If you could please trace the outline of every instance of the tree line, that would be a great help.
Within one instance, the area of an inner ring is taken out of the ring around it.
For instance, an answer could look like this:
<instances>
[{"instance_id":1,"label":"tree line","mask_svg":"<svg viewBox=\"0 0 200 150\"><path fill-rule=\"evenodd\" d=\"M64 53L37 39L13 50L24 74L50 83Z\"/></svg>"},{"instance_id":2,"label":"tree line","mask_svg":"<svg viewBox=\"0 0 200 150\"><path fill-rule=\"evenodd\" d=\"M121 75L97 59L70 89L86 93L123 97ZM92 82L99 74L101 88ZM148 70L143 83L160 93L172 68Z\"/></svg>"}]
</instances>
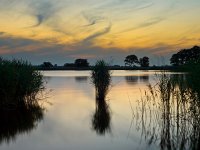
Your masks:
<instances>
[{"instance_id":1,"label":"tree line","mask_svg":"<svg viewBox=\"0 0 200 150\"><path fill-rule=\"evenodd\" d=\"M195 46L189 49L183 49L172 55L172 56L170 59L170 64L173 66L179 66L186 65L191 63L196 64L196 63L200 63L200 48L199 46ZM126 56L124 62L125 66L132 67L138 66L145 67L149 67L150 65L150 61L149 57L145 56L141 58L138 58L135 54L131 54L131 55ZM87 59L79 59L81 58L74 60L74 63L66 63L62 66L65 67L89 67L90 65ZM54 66L51 62L45 62L41 65L40 65L41 67L46 68L50 68L57 67L56 63Z\"/></svg>"},{"instance_id":2,"label":"tree line","mask_svg":"<svg viewBox=\"0 0 200 150\"><path fill-rule=\"evenodd\" d=\"M66 63L62 66L65 67L89 67L89 63L87 59L77 59L73 62L75 63ZM54 65L50 62L42 62L44 63L39 66L46 68L50 68L57 67L57 64Z\"/></svg>"},{"instance_id":3,"label":"tree line","mask_svg":"<svg viewBox=\"0 0 200 150\"><path fill-rule=\"evenodd\" d=\"M136 65L140 65L142 67L149 67L149 58L145 56L145 57L138 59L136 55L128 55L125 59L124 61L125 65L125 66L134 67ZM75 63L66 63L62 66L65 67L89 67L90 65L87 59L77 59L73 62ZM50 68L57 67L57 64L54 65L50 62L42 62L44 63L39 66L45 68ZM116 64L115 66L117 66Z\"/></svg>"}]
</instances>

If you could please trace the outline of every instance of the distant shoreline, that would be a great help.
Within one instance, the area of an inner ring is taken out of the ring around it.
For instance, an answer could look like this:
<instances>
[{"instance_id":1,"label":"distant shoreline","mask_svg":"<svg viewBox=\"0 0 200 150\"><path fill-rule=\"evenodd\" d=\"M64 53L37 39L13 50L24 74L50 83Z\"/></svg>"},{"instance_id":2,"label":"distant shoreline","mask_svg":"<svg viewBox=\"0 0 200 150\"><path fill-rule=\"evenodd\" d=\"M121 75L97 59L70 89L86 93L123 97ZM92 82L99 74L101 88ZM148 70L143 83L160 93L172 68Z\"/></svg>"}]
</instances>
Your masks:
<instances>
[{"instance_id":1,"label":"distant shoreline","mask_svg":"<svg viewBox=\"0 0 200 150\"><path fill-rule=\"evenodd\" d=\"M178 71L178 67L170 66L159 66L143 67L123 67L125 66L119 67L111 66L110 65L109 70L171 70ZM65 67L61 66L53 67L45 67L35 66L35 69L41 71L68 71L72 70L77 71L83 71L92 70L93 67L92 66L88 67Z\"/></svg>"}]
</instances>

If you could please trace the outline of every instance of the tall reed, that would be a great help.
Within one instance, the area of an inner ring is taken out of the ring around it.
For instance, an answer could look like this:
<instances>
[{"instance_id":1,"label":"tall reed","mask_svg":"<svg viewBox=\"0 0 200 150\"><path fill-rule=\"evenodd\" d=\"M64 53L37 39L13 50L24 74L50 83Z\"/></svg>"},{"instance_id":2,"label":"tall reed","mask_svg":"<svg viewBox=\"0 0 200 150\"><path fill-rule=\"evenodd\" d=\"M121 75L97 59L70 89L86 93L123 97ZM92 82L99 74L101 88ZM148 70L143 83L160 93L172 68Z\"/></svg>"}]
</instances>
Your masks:
<instances>
[{"instance_id":1,"label":"tall reed","mask_svg":"<svg viewBox=\"0 0 200 150\"><path fill-rule=\"evenodd\" d=\"M31 104L37 103L36 99L37 93L44 89L44 84L43 77L39 71L36 71L32 65L26 61L20 60L5 60L1 58L0 61L0 97L1 95L0 104L0 108L5 108L11 106L15 107L26 106L33 105Z\"/></svg>"},{"instance_id":2,"label":"tall reed","mask_svg":"<svg viewBox=\"0 0 200 150\"><path fill-rule=\"evenodd\" d=\"M160 145L160 149L191 149L198 150L200 143L200 102L199 104L200 99L198 91L193 89L193 86L190 80L190 74L181 74L171 75L163 73L161 75L157 75L156 78L158 79L155 85L149 85L149 90L145 92L145 94L139 101L137 108L137 115L140 116L136 121L138 127L142 127L141 136L147 140L149 145L153 143Z\"/></svg>"},{"instance_id":3,"label":"tall reed","mask_svg":"<svg viewBox=\"0 0 200 150\"><path fill-rule=\"evenodd\" d=\"M108 92L111 81L111 73L109 69L108 68L108 64L103 60L99 60L99 62L98 60L93 68L92 73L91 79L92 77L92 83L94 84L96 91L96 99L100 100L104 100L107 93Z\"/></svg>"}]
</instances>

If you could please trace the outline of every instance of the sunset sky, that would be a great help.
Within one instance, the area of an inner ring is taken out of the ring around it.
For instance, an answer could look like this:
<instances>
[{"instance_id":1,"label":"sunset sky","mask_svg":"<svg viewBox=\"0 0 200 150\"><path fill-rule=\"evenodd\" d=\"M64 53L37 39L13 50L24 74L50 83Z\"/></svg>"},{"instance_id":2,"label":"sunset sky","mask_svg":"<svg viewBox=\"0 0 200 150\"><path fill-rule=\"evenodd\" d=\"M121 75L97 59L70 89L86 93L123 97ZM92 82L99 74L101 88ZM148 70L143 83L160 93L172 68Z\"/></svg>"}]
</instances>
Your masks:
<instances>
[{"instance_id":1,"label":"sunset sky","mask_svg":"<svg viewBox=\"0 0 200 150\"><path fill-rule=\"evenodd\" d=\"M150 57L156 63L158 57L163 56L170 57L171 54L183 48L189 48L195 45L200 45L200 0L0 0L0 56L7 58L21 58L29 60L34 64L39 64L45 61L49 61L60 64L72 61L76 58L86 58L92 61L101 58L111 61L116 64L122 63L125 56L132 53L136 54L140 57L146 55Z\"/></svg>"}]
</instances>

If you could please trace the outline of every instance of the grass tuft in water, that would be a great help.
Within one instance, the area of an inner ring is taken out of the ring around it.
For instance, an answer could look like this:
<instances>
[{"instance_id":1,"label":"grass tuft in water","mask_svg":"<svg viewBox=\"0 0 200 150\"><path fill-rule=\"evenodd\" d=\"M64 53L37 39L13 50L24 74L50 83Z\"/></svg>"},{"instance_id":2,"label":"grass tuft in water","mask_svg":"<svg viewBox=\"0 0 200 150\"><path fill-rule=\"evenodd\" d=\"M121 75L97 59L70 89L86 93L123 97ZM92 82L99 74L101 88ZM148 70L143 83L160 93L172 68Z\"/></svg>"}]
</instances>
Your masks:
<instances>
[{"instance_id":1,"label":"grass tuft in water","mask_svg":"<svg viewBox=\"0 0 200 150\"><path fill-rule=\"evenodd\" d=\"M93 68L92 73L92 83L94 84L96 91L96 99L99 100L104 100L106 95L107 95L107 91L108 92L111 81L111 74L109 69L108 68L108 64L103 60L99 60L99 62L98 60Z\"/></svg>"}]
</instances>

